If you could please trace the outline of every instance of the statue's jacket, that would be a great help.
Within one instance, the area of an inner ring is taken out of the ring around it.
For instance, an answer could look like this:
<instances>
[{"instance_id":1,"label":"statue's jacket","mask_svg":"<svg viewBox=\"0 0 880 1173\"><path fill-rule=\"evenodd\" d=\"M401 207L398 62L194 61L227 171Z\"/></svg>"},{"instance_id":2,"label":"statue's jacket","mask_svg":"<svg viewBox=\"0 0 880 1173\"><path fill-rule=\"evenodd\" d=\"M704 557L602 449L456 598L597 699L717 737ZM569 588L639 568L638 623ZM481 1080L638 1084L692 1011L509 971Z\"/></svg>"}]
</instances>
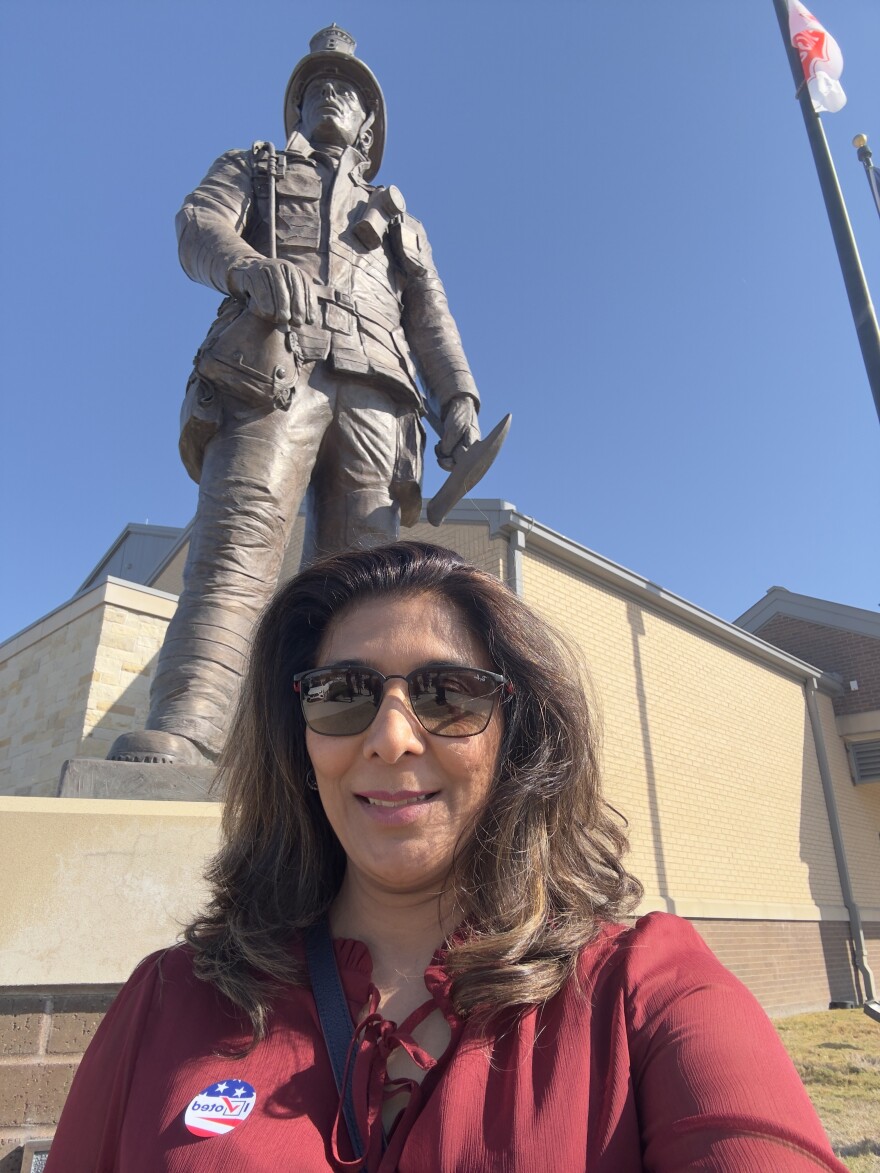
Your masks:
<instances>
[{"instance_id":1,"label":"statue's jacket","mask_svg":"<svg viewBox=\"0 0 880 1173\"><path fill-rule=\"evenodd\" d=\"M283 172L275 180L277 257L294 262L309 282L314 320L294 330L305 360L325 360L332 371L383 387L399 403L412 405L414 420L428 412L442 418L443 408L455 396L464 394L480 400L422 224L407 213L392 220L378 248L366 248L354 230L376 189L362 179L368 160L352 146L342 152L334 174L322 166L306 139L295 133L283 155ZM215 162L202 182L187 198L177 216L180 261L186 273L193 279L226 293L228 267L241 259L270 254L269 179L252 151L230 150ZM181 454L195 480L204 443L217 425L218 399L196 379L191 379L182 413ZM229 296L222 303L204 345L208 345L245 307Z\"/></svg>"}]
</instances>

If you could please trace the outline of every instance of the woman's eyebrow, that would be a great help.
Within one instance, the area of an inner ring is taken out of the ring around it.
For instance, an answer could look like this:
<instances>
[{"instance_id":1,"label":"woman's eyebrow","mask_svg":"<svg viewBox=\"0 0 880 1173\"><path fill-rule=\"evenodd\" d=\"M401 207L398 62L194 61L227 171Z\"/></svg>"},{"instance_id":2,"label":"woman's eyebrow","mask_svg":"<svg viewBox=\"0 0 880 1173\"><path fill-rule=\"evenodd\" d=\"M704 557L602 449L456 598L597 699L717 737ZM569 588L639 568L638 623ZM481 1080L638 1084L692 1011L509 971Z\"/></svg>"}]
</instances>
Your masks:
<instances>
[{"instance_id":1,"label":"woman's eyebrow","mask_svg":"<svg viewBox=\"0 0 880 1173\"><path fill-rule=\"evenodd\" d=\"M414 670L427 669L445 668L458 669L471 668L474 666L465 660L449 659L435 659L427 661ZM474 669L480 671L484 671L484 669Z\"/></svg>"},{"instance_id":2,"label":"woman's eyebrow","mask_svg":"<svg viewBox=\"0 0 880 1173\"><path fill-rule=\"evenodd\" d=\"M441 658L435 658L418 665L410 671L415 672L427 669L446 668L470 668L474 666L464 660ZM349 658L331 662L326 664L318 665L316 669L333 669L368 668L374 671L380 671L363 660ZM480 671L494 671L494 669L474 669Z\"/></svg>"}]
</instances>

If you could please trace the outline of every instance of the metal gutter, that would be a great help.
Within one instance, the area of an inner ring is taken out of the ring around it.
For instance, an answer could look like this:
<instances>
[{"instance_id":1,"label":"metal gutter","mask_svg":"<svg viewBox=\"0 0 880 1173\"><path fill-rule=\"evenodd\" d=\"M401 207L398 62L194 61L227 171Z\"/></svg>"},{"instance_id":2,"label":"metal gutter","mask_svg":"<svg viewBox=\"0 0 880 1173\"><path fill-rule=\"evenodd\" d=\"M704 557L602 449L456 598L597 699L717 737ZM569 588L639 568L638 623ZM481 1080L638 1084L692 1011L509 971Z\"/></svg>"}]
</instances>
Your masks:
<instances>
[{"instance_id":1,"label":"metal gutter","mask_svg":"<svg viewBox=\"0 0 880 1173\"><path fill-rule=\"evenodd\" d=\"M622 593L638 603L762 662L801 682L815 678L822 693L839 696L844 691L839 681L815 666L806 663L627 569L550 529L534 519L510 508L499 512L499 532L505 534L513 551L512 536L515 531L523 536L517 540L518 558L527 547L574 569L580 574Z\"/></svg>"},{"instance_id":2,"label":"metal gutter","mask_svg":"<svg viewBox=\"0 0 880 1173\"><path fill-rule=\"evenodd\" d=\"M880 1021L880 1005L876 998L874 977L868 961L860 910L853 891L846 853L821 720L816 700L819 682L814 678L804 683L804 688L834 851L842 894L849 917L856 967L862 977L865 996L864 1009L870 1016Z\"/></svg>"},{"instance_id":3,"label":"metal gutter","mask_svg":"<svg viewBox=\"0 0 880 1173\"><path fill-rule=\"evenodd\" d=\"M523 555L526 543L523 531L517 528L511 528L507 537L508 543L507 582L512 591L522 599L524 592Z\"/></svg>"},{"instance_id":4,"label":"metal gutter","mask_svg":"<svg viewBox=\"0 0 880 1173\"><path fill-rule=\"evenodd\" d=\"M781 587L770 587L765 596L736 619L735 624L753 632L777 614L866 636L880 641L880 614L864 609L798 594Z\"/></svg>"}]
</instances>

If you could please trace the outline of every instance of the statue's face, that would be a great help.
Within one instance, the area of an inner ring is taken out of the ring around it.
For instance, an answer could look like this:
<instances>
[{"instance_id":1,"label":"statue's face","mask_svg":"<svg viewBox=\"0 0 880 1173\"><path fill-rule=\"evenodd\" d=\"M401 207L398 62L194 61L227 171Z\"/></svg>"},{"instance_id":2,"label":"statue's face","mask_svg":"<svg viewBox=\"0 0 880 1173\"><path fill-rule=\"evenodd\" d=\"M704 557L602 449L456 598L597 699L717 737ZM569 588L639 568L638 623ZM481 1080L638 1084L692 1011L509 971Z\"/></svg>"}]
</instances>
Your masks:
<instances>
[{"instance_id":1,"label":"statue's face","mask_svg":"<svg viewBox=\"0 0 880 1173\"><path fill-rule=\"evenodd\" d=\"M302 99L299 129L312 145L323 144L342 146L352 146L357 142L359 131L366 117L366 109L359 91L353 84L338 76L329 76L312 80L306 88Z\"/></svg>"}]
</instances>

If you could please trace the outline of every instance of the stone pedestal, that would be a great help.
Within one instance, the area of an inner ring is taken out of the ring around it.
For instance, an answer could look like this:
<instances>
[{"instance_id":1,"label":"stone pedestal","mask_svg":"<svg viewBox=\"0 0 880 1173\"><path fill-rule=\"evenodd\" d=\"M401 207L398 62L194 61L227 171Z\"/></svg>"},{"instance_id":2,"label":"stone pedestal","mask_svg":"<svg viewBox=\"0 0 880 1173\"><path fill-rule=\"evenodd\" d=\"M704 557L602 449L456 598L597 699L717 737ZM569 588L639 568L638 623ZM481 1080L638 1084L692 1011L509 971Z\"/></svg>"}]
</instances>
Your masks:
<instances>
[{"instance_id":1,"label":"stone pedestal","mask_svg":"<svg viewBox=\"0 0 880 1173\"><path fill-rule=\"evenodd\" d=\"M220 795L210 790L216 774L215 768L210 766L146 764L111 761L100 759L76 758L67 760L62 767L58 792L59 797L114 798L170 801L219 801Z\"/></svg>"}]
</instances>

